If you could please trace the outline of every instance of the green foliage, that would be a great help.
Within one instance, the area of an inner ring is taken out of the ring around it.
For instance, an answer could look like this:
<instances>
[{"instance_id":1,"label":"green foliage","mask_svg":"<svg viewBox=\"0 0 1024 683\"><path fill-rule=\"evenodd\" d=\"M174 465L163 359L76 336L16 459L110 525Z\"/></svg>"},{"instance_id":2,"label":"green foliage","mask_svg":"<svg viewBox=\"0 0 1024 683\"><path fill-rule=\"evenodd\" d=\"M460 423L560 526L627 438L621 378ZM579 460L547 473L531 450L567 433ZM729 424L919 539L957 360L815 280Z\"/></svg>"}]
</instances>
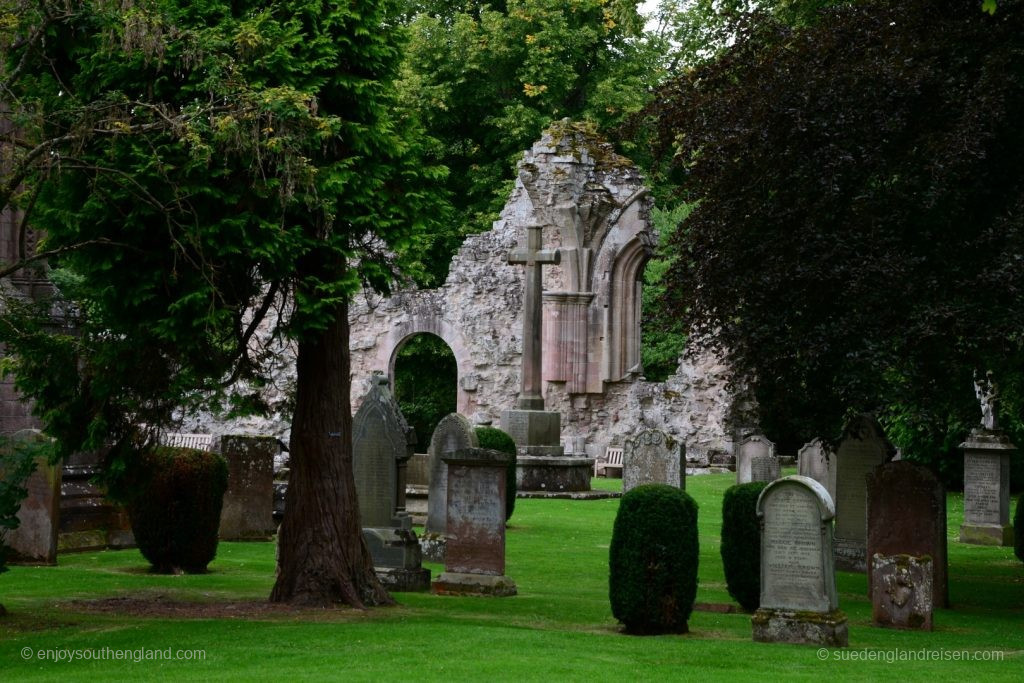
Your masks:
<instances>
[{"instance_id":1,"label":"green foliage","mask_svg":"<svg viewBox=\"0 0 1024 683\"><path fill-rule=\"evenodd\" d=\"M642 293L642 310L648 312L656 310L657 301L665 295L664 277L674 257L665 249L669 239L681 225L692 210L694 205L684 202L669 210L654 208L651 217L653 225L659 236L658 252L647 264L644 273L644 285ZM678 331L664 331L665 325L659 325L656 317L646 313L642 318L642 339L641 350L644 375L648 381L663 381L677 369L686 341L686 335Z\"/></svg>"},{"instance_id":2,"label":"green foliage","mask_svg":"<svg viewBox=\"0 0 1024 683\"><path fill-rule=\"evenodd\" d=\"M751 612L758 608L760 597L760 557L761 553L760 530L756 510L756 505L759 495L769 482L751 482L730 487L724 494L722 507L721 554L724 571L729 593L746 611Z\"/></svg>"},{"instance_id":3,"label":"green foliage","mask_svg":"<svg viewBox=\"0 0 1024 683\"><path fill-rule=\"evenodd\" d=\"M27 190L12 201L46 237L42 245L59 288L56 299L37 308L13 305L0 326L0 339L8 348L19 391L32 398L48 433L59 438L64 453L132 439L140 422L155 428L168 424L176 407L265 409L258 397L270 370L272 347L255 331L272 310L279 312L273 334L300 340L316 339L339 315L346 299L361 283L386 289L396 263L406 263L416 235L445 222L444 170L421 159L428 140L414 117L400 110L391 85L399 69L401 33L391 29L393 2L325 3L304 0L276 3L152 0L123 13L104 3L74 3L68 11L39 12L31 7L0 27L8 78L4 98L24 138L45 150L19 180ZM49 320L55 309L61 315L56 329Z\"/></svg>"},{"instance_id":4,"label":"green foliage","mask_svg":"<svg viewBox=\"0 0 1024 683\"><path fill-rule=\"evenodd\" d=\"M395 364L395 396L403 414L415 431L418 452L425 452L437 423L445 416L457 411L457 387L458 369L454 354L444 341L432 334L420 334L411 338L400 348Z\"/></svg>"},{"instance_id":5,"label":"green foliage","mask_svg":"<svg viewBox=\"0 0 1024 683\"><path fill-rule=\"evenodd\" d=\"M158 573L182 572L203 573L216 555L222 500L228 484L228 467L223 457L215 453L183 448L157 447L142 453L127 475L132 480L127 487L132 493L127 505L133 532L140 551Z\"/></svg>"},{"instance_id":6,"label":"green foliage","mask_svg":"<svg viewBox=\"0 0 1024 683\"><path fill-rule=\"evenodd\" d=\"M636 10L636 0L579 0L569 3L552 0L512 0L502 3L474 4L410 3L422 9L409 22L411 38L403 66L400 87L404 101L415 110L438 145L432 151L450 171L449 186L461 219L420 247L426 276L420 283L434 287L442 283L451 257L465 236L490 228L512 187L515 162L551 122L567 117L608 126L643 107L661 74L656 46L641 36L643 22Z\"/></svg>"},{"instance_id":7,"label":"green foliage","mask_svg":"<svg viewBox=\"0 0 1024 683\"><path fill-rule=\"evenodd\" d=\"M657 151L685 201L701 200L669 245L676 258L666 274L661 319L677 331L691 331L690 341L725 353L738 378L751 381L766 430L782 434L836 434L849 412L874 412L900 424L906 454L928 458L960 440L979 415L973 388L974 372L991 370L1000 387L1019 387L1024 366L1024 308L1020 304L1024 283L1024 173L1017 154L1024 146L1024 73L1015 67L1024 51L1024 4L1004 2L992 17L970 2L911 0L907 2L858 2L827 9L813 22L796 28L761 15L739 21L736 42L719 59L665 84L650 111L657 121ZM1003 422L1015 433L1024 410L1019 390L1005 391L1002 407Z\"/></svg>"},{"instance_id":8,"label":"green foliage","mask_svg":"<svg viewBox=\"0 0 1024 683\"><path fill-rule=\"evenodd\" d=\"M0 436L0 574L7 570L5 562L8 548L2 543L3 531L16 529L19 524L17 513L28 492L24 485L35 469L35 460L49 448L48 443L42 443L27 439L13 439L8 436Z\"/></svg>"},{"instance_id":9,"label":"green foliage","mask_svg":"<svg viewBox=\"0 0 1024 683\"><path fill-rule=\"evenodd\" d=\"M1014 518L1014 551L1017 558L1024 563L1024 496L1023 494L1017 502Z\"/></svg>"},{"instance_id":10,"label":"green foliage","mask_svg":"<svg viewBox=\"0 0 1024 683\"><path fill-rule=\"evenodd\" d=\"M511 454L512 457L508 465L506 473L506 505L505 518L506 522L510 519L514 511L517 491L516 472L516 463L517 447L511 436L499 428L482 426L475 429L479 447L495 450L505 453Z\"/></svg>"},{"instance_id":11,"label":"green foliage","mask_svg":"<svg viewBox=\"0 0 1024 683\"><path fill-rule=\"evenodd\" d=\"M623 624L627 632L636 634L685 633L696 595L698 559L697 505L687 493L677 488L659 484L637 486L622 497L614 525L610 548L609 566L610 570L609 591L613 616Z\"/></svg>"}]
</instances>

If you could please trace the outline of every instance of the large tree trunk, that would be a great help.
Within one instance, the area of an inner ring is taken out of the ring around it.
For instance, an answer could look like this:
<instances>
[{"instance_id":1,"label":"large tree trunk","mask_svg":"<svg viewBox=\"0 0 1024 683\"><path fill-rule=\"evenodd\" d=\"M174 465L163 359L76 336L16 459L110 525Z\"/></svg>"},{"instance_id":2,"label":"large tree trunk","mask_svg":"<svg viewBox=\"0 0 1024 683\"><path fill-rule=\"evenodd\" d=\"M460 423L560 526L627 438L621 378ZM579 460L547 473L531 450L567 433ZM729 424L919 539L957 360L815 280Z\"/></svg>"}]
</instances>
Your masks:
<instances>
[{"instance_id":1,"label":"large tree trunk","mask_svg":"<svg viewBox=\"0 0 1024 683\"><path fill-rule=\"evenodd\" d=\"M349 335L346 304L341 304L333 322L325 331L299 343L297 362L297 393L291 433L290 470L284 518L279 535L277 580L270 596L270 601L319 606L340 603L360 607L394 603L376 577L371 558L363 539L352 469L351 435Z\"/></svg>"}]
</instances>

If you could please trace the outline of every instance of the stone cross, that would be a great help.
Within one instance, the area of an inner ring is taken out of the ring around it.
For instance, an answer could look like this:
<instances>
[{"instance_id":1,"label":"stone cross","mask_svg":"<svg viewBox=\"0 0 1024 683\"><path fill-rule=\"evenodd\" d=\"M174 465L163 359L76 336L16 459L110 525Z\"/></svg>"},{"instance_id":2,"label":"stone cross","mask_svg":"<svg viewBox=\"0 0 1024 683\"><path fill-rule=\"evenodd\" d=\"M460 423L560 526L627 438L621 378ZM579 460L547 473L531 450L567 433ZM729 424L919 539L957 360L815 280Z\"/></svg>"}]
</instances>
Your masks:
<instances>
[{"instance_id":1,"label":"stone cross","mask_svg":"<svg viewBox=\"0 0 1024 683\"><path fill-rule=\"evenodd\" d=\"M542 249L542 225L535 223L527 225L527 244L525 249L515 249L509 255L508 260L509 264L524 264L526 268L524 302L523 345L521 383L520 395L517 402L517 408L524 410L544 410L541 369L542 365L541 348L542 326L542 277L541 266L547 264L557 264L561 261L559 249Z\"/></svg>"}]
</instances>

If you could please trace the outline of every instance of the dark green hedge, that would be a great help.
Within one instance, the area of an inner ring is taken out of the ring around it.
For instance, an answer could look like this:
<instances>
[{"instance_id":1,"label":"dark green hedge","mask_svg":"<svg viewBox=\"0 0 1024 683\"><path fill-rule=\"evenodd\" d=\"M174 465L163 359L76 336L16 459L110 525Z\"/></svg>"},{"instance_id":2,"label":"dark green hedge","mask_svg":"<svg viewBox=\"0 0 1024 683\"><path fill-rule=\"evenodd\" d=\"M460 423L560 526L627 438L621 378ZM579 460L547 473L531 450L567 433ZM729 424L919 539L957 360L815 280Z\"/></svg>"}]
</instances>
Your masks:
<instances>
[{"instance_id":1,"label":"dark green hedge","mask_svg":"<svg viewBox=\"0 0 1024 683\"><path fill-rule=\"evenodd\" d=\"M179 571L201 574L216 555L221 508L228 481L227 463L220 454L184 448L157 447L141 454L132 485L133 491L127 506L135 539L141 552L157 572L168 573Z\"/></svg>"},{"instance_id":2,"label":"dark green hedge","mask_svg":"<svg viewBox=\"0 0 1024 683\"><path fill-rule=\"evenodd\" d=\"M487 426L476 427L476 434L480 448L492 449L512 455L506 474L506 509L505 518L506 522L510 519L514 511L517 490L516 479L516 456L517 450L515 442L510 435L500 429Z\"/></svg>"},{"instance_id":3,"label":"dark green hedge","mask_svg":"<svg viewBox=\"0 0 1024 683\"><path fill-rule=\"evenodd\" d=\"M698 560L697 504L688 494L677 488L662 484L636 486L622 497L614 525L610 549L610 573L609 592L613 616L624 625L626 632L636 634L685 633L696 595Z\"/></svg>"},{"instance_id":4,"label":"dark green hedge","mask_svg":"<svg viewBox=\"0 0 1024 683\"><path fill-rule=\"evenodd\" d=\"M721 553L728 592L746 611L751 612L758 608L760 596L760 533L756 510L756 505L759 495L769 482L753 482L730 487L724 494L722 512Z\"/></svg>"},{"instance_id":5,"label":"dark green hedge","mask_svg":"<svg viewBox=\"0 0 1024 683\"><path fill-rule=\"evenodd\" d=\"M1014 517L1015 551L1015 556L1024 563L1024 494L1018 499Z\"/></svg>"}]
</instances>

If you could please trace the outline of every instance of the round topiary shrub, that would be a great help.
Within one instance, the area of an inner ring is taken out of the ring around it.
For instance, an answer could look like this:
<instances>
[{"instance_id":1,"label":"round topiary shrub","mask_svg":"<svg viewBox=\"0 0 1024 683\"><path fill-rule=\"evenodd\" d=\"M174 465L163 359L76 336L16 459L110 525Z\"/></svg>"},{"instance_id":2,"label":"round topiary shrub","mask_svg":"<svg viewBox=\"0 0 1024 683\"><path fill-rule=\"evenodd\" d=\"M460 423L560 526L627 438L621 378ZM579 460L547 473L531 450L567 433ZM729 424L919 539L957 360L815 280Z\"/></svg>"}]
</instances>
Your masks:
<instances>
[{"instance_id":1,"label":"round topiary shrub","mask_svg":"<svg viewBox=\"0 0 1024 683\"><path fill-rule=\"evenodd\" d=\"M480 448L485 448L511 454L511 458L506 474L506 506L505 517L506 523L511 517L514 510L517 490L516 481L516 456L517 450L516 445L511 436L502 430L494 427L482 426L475 429Z\"/></svg>"},{"instance_id":2,"label":"round topiary shrub","mask_svg":"<svg viewBox=\"0 0 1024 683\"><path fill-rule=\"evenodd\" d=\"M1024 494L1018 499L1014 517L1015 554L1018 559L1024 562Z\"/></svg>"},{"instance_id":3,"label":"round topiary shrub","mask_svg":"<svg viewBox=\"0 0 1024 683\"><path fill-rule=\"evenodd\" d=\"M610 569L609 592L613 616L623 624L627 633L638 634L683 633L688 631L687 622L693 609L697 587L698 552L697 503L681 489L662 484L649 484L633 488L622 497L614 525L610 548Z\"/></svg>"},{"instance_id":4,"label":"round topiary shrub","mask_svg":"<svg viewBox=\"0 0 1024 683\"><path fill-rule=\"evenodd\" d=\"M756 505L759 495L769 482L752 482L733 486L726 490L723 498L721 540L720 550L729 594L748 612L758 609L760 597L760 554L761 550L759 525L756 510Z\"/></svg>"},{"instance_id":5,"label":"round topiary shrub","mask_svg":"<svg viewBox=\"0 0 1024 683\"><path fill-rule=\"evenodd\" d=\"M184 448L157 447L143 452L133 470L130 495L127 506L133 532L140 551L156 572L167 573L182 571L189 573L203 573L216 554L221 508L228 481L228 469L225 459L216 453Z\"/></svg>"}]
</instances>

